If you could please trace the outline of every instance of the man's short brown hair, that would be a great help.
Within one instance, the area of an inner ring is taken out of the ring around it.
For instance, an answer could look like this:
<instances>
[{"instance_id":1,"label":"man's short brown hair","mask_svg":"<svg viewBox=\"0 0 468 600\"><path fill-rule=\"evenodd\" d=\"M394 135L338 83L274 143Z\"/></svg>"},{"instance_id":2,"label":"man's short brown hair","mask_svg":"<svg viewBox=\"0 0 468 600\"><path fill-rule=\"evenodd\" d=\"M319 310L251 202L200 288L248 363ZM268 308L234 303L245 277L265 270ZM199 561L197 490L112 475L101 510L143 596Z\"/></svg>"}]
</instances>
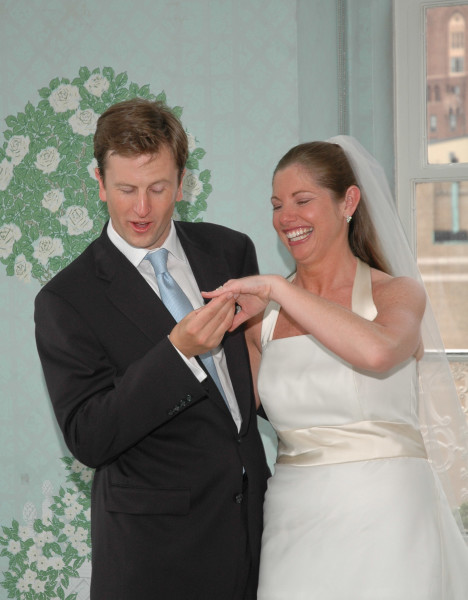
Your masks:
<instances>
[{"instance_id":1,"label":"man's short brown hair","mask_svg":"<svg viewBox=\"0 0 468 600\"><path fill-rule=\"evenodd\" d=\"M134 98L111 106L99 117L94 138L94 153L101 176L104 181L107 156L114 154L125 157L134 157L142 154L155 155L159 153L163 147L167 147L172 153L179 172L179 182L182 176L188 156L188 142L186 133L180 121L163 102Z\"/></svg>"}]
</instances>

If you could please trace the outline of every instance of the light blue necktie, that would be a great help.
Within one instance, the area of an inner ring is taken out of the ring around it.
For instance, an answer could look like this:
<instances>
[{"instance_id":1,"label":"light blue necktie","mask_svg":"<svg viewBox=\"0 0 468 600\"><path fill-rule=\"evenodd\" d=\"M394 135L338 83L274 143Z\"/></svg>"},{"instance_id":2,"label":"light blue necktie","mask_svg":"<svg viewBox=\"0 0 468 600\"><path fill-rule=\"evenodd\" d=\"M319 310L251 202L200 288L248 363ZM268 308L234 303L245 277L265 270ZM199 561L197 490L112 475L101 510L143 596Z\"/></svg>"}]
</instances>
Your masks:
<instances>
[{"instance_id":1,"label":"light blue necktie","mask_svg":"<svg viewBox=\"0 0 468 600\"><path fill-rule=\"evenodd\" d=\"M184 318L187 314L193 310L193 306L181 288L167 270L167 266L168 250L164 248L147 254L145 259L149 260L154 269L159 289L161 300L177 322ZM205 367L217 386L228 408L230 408L216 370L211 351L199 356Z\"/></svg>"}]
</instances>

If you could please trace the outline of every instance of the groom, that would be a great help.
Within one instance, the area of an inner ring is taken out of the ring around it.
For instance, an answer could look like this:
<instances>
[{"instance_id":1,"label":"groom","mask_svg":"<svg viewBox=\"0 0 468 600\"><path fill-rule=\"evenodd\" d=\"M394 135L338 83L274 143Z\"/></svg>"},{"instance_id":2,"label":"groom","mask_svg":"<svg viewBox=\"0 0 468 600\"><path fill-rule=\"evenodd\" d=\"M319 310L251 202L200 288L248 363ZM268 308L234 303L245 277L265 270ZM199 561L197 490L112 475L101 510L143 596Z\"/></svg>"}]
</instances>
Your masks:
<instances>
[{"instance_id":1,"label":"groom","mask_svg":"<svg viewBox=\"0 0 468 600\"><path fill-rule=\"evenodd\" d=\"M164 104L136 99L111 106L99 119L94 141L100 199L107 203L110 219L99 238L39 292L35 306L37 345L55 414L69 449L78 460L96 469L92 493L91 523L92 537L91 600L240 600L256 598L263 498L269 472L257 427L247 349L241 329L227 334L234 315L234 300L225 296L204 304L199 290L213 290L227 280L258 272L255 251L246 235L212 224L173 222L173 207L182 197L182 184L188 152L187 137L181 124ZM187 316L173 318L173 302L165 296L166 283L191 303ZM165 248L163 262L154 258Z\"/></svg>"}]
</instances>

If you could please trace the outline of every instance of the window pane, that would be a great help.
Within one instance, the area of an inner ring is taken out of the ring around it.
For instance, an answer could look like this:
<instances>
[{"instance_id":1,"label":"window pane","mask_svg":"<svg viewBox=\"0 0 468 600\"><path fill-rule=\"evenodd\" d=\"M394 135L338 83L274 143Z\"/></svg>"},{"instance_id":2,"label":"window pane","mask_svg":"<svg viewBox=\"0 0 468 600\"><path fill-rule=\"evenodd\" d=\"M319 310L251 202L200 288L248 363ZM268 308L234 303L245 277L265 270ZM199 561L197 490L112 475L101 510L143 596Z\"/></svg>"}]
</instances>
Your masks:
<instances>
[{"instance_id":1,"label":"window pane","mask_svg":"<svg viewBox=\"0 0 468 600\"><path fill-rule=\"evenodd\" d=\"M427 151L428 164L468 163L468 75L466 70L468 57L468 1L448 6L434 7L426 9L426 88L427 92L426 103L426 121L428 146Z\"/></svg>"},{"instance_id":2,"label":"window pane","mask_svg":"<svg viewBox=\"0 0 468 600\"><path fill-rule=\"evenodd\" d=\"M440 182L420 183L416 185L417 233L417 245L418 265L429 295L430 300L437 318L446 349L466 352L468 348L468 181L454 182Z\"/></svg>"}]
</instances>

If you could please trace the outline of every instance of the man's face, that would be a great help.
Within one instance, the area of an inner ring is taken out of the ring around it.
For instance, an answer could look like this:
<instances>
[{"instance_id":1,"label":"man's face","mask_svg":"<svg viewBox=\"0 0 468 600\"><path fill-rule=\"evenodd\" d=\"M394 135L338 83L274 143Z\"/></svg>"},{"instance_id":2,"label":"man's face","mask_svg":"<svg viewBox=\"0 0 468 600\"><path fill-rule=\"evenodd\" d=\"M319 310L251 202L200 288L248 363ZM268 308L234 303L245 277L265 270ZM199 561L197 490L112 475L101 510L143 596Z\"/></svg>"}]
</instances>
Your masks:
<instances>
[{"instance_id":1,"label":"man's face","mask_svg":"<svg viewBox=\"0 0 468 600\"><path fill-rule=\"evenodd\" d=\"M182 179L179 183L178 171L173 155L167 147L163 147L157 155L139 155L135 157L124 157L117 155L107 156L104 182L96 168L96 177L99 183L99 196L102 201L107 202L109 214L114 228L121 237L134 247L149 249L160 247L168 236L175 203L182 199Z\"/></svg>"}]
</instances>

